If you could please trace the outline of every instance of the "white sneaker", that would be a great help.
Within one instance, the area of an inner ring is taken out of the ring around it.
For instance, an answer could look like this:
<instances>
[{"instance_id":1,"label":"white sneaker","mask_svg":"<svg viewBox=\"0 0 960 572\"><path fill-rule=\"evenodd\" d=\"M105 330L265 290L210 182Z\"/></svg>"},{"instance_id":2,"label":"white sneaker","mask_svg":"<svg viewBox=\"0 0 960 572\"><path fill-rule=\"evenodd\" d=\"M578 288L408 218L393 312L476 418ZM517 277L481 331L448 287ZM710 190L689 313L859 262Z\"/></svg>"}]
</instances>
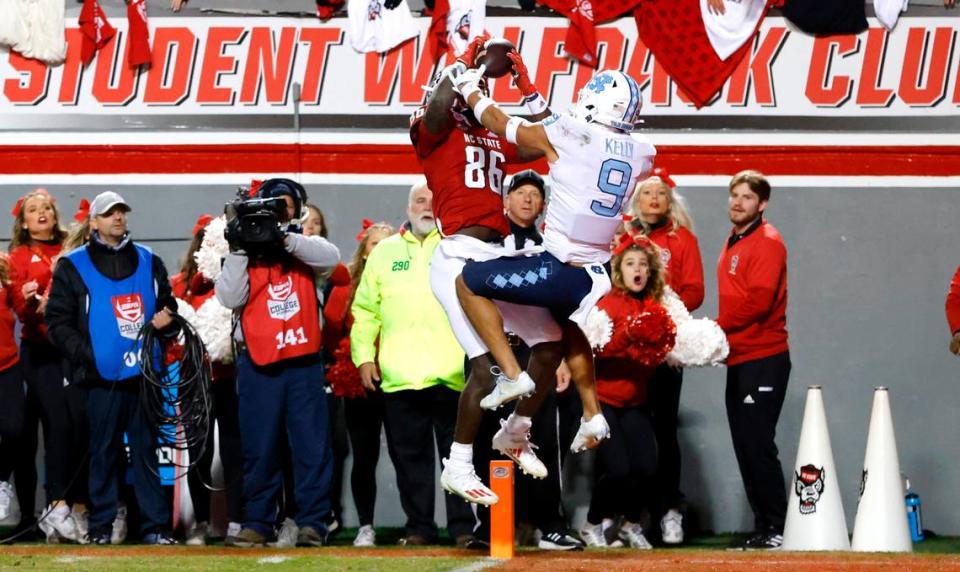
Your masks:
<instances>
[{"instance_id":1,"label":"white sneaker","mask_svg":"<svg viewBox=\"0 0 960 572\"><path fill-rule=\"evenodd\" d=\"M120 545L124 543L127 537L128 532L127 521L127 507L123 505L118 506L118 507L116 516L112 524L110 543L113 545Z\"/></svg>"},{"instance_id":2,"label":"white sneaker","mask_svg":"<svg viewBox=\"0 0 960 572\"><path fill-rule=\"evenodd\" d=\"M597 414L588 421L581 418L581 423L570 447L572 452L578 453L588 449L593 442L598 443L610 436L610 428L602 414Z\"/></svg>"},{"instance_id":3,"label":"white sneaker","mask_svg":"<svg viewBox=\"0 0 960 572\"><path fill-rule=\"evenodd\" d=\"M670 509L663 517L661 521L662 540L666 544L681 544L684 539L684 533L682 525L683 518L681 513L674 509Z\"/></svg>"},{"instance_id":4,"label":"white sneaker","mask_svg":"<svg viewBox=\"0 0 960 572\"><path fill-rule=\"evenodd\" d=\"M536 447L529 439L529 432L525 432L519 435L511 433L506 429L507 421L500 419L501 428L495 435L492 441L492 447L515 462L525 474L537 479L542 479L547 476L548 471L544 464L539 460L534 451Z\"/></svg>"},{"instance_id":5,"label":"white sneaker","mask_svg":"<svg viewBox=\"0 0 960 572\"><path fill-rule=\"evenodd\" d=\"M89 530L88 517L89 513L85 511L80 512L72 508L71 515L75 525L77 538L77 542L81 544L87 544L88 542L87 538Z\"/></svg>"},{"instance_id":6,"label":"white sneaker","mask_svg":"<svg viewBox=\"0 0 960 572\"><path fill-rule=\"evenodd\" d=\"M48 507L45 516L39 521L39 527L46 534L49 543L57 543L63 539L72 541L76 541L76 526L71 514L70 508L66 504L62 504L55 508Z\"/></svg>"},{"instance_id":7,"label":"white sneaker","mask_svg":"<svg viewBox=\"0 0 960 572\"><path fill-rule=\"evenodd\" d=\"M620 533L621 538L626 541L631 548L643 550L651 550L653 547L643 534L643 529L641 525L634 523L627 523L625 522L621 528Z\"/></svg>"},{"instance_id":8,"label":"white sneaker","mask_svg":"<svg viewBox=\"0 0 960 572\"><path fill-rule=\"evenodd\" d=\"M279 548L291 548L296 547L299 532L299 528L295 521L290 518L286 518L281 525L276 541L268 544L269 546Z\"/></svg>"},{"instance_id":9,"label":"white sneaker","mask_svg":"<svg viewBox=\"0 0 960 572\"><path fill-rule=\"evenodd\" d=\"M506 403L515 399L526 397L530 395L535 391L536 387L534 382L526 372L521 372L516 380L512 380L503 373L499 367L494 366L490 371L495 377L495 386L493 390L481 400L480 404L481 408L489 410L494 410Z\"/></svg>"},{"instance_id":10,"label":"white sneaker","mask_svg":"<svg viewBox=\"0 0 960 572\"><path fill-rule=\"evenodd\" d=\"M15 488L8 481L0 481L0 526L14 526L18 525L21 519L21 509L16 494Z\"/></svg>"},{"instance_id":11,"label":"white sneaker","mask_svg":"<svg viewBox=\"0 0 960 572\"><path fill-rule=\"evenodd\" d=\"M443 459L443 468L440 479L442 487L445 491L457 495L469 502L489 506L496 504L499 499L494 492L484 485L476 474L472 465L457 462L447 459Z\"/></svg>"},{"instance_id":12,"label":"white sneaker","mask_svg":"<svg viewBox=\"0 0 960 572\"><path fill-rule=\"evenodd\" d=\"M579 535L586 545L587 547L602 548L608 547L603 531L603 527L601 523L596 525L586 522L583 528L579 529Z\"/></svg>"},{"instance_id":13,"label":"white sneaker","mask_svg":"<svg viewBox=\"0 0 960 572\"><path fill-rule=\"evenodd\" d=\"M195 524L194 528L188 535L185 542L186 546L206 546L210 528L208 522L200 522Z\"/></svg>"},{"instance_id":14,"label":"white sneaker","mask_svg":"<svg viewBox=\"0 0 960 572\"><path fill-rule=\"evenodd\" d=\"M621 519L605 518L601 522L602 526L603 535L608 548L622 548L626 545L624 543L620 538L620 533Z\"/></svg>"},{"instance_id":15,"label":"white sneaker","mask_svg":"<svg viewBox=\"0 0 960 572\"><path fill-rule=\"evenodd\" d=\"M352 544L356 547L372 547L376 546L376 534L374 528L370 525L364 525L359 528L358 533Z\"/></svg>"}]
</instances>

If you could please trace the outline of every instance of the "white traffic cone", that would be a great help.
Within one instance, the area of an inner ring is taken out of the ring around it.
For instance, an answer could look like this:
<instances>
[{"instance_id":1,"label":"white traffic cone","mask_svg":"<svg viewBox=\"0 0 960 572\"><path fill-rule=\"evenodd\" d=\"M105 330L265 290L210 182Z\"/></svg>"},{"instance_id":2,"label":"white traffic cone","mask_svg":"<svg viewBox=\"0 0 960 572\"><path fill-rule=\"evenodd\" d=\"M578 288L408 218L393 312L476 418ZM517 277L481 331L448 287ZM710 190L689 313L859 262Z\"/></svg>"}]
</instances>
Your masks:
<instances>
[{"instance_id":1,"label":"white traffic cone","mask_svg":"<svg viewBox=\"0 0 960 572\"><path fill-rule=\"evenodd\" d=\"M850 550L850 545L826 418L821 387L811 385L808 389L794 473L792 477L782 546L782 550L813 551L835 551Z\"/></svg>"},{"instance_id":2,"label":"white traffic cone","mask_svg":"<svg viewBox=\"0 0 960 572\"><path fill-rule=\"evenodd\" d=\"M855 551L898 552L912 552L912 546L904 500L905 495L900 471L888 391L885 387L877 387L875 391L860 489L860 496L851 549Z\"/></svg>"}]
</instances>

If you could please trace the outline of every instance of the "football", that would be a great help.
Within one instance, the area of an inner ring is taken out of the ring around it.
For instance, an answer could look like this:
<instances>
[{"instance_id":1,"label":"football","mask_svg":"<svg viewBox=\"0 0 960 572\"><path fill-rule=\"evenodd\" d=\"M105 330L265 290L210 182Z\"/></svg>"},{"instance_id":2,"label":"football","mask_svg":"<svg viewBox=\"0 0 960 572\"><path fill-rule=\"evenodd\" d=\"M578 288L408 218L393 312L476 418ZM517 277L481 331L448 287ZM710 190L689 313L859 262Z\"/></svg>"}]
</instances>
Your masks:
<instances>
[{"instance_id":1,"label":"football","mask_svg":"<svg viewBox=\"0 0 960 572\"><path fill-rule=\"evenodd\" d=\"M502 38L492 38L486 42L485 46L478 56L477 62L486 66L485 76L491 78L499 78L511 72L514 65L507 56L509 52L515 49L511 42Z\"/></svg>"}]
</instances>

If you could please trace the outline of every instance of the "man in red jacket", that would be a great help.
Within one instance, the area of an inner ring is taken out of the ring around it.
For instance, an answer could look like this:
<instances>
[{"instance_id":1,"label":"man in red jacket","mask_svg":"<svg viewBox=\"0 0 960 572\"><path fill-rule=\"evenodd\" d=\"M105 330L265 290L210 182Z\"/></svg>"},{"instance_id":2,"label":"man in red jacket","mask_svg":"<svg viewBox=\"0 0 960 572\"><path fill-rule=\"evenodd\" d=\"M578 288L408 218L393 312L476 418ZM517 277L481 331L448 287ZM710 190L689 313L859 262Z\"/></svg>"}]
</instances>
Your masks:
<instances>
[{"instance_id":1,"label":"man in red jacket","mask_svg":"<svg viewBox=\"0 0 960 572\"><path fill-rule=\"evenodd\" d=\"M787 502L785 485L775 440L776 427L784 399L791 366L785 316L787 301L786 247L778 231L762 217L770 197L770 185L763 175L755 171L744 171L734 176L729 185L729 216L734 227L721 252L717 268L719 299L718 323L727 335L730 347L725 401L735 452L748 499L755 516L755 533L738 547L745 549L776 549L781 545Z\"/></svg>"},{"instance_id":2,"label":"man in red jacket","mask_svg":"<svg viewBox=\"0 0 960 572\"><path fill-rule=\"evenodd\" d=\"M945 307L947 320L952 336L949 348L952 353L960 356L960 268L959 266L953 277L947 297Z\"/></svg>"}]
</instances>

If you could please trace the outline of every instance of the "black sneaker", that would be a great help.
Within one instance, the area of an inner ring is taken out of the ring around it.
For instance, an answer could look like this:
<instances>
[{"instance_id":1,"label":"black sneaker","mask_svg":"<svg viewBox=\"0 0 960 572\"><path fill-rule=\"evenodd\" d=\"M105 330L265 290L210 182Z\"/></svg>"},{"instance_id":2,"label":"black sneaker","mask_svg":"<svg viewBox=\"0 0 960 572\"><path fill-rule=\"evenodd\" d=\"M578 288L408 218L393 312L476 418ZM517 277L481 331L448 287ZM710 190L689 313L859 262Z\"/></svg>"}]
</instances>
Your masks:
<instances>
[{"instance_id":1,"label":"black sneaker","mask_svg":"<svg viewBox=\"0 0 960 572\"><path fill-rule=\"evenodd\" d=\"M564 551L578 551L584 549L584 543L568 534L554 531L543 535L538 543L538 547L545 550Z\"/></svg>"},{"instance_id":2,"label":"black sneaker","mask_svg":"<svg viewBox=\"0 0 960 572\"><path fill-rule=\"evenodd\" d=\"M175 545L180 543L167 531L159 530L146 534L142 538L142 544L149 545Z\"/></svg>"},{"instance_id":3,"label":"black sneaker","mask_svg":"<svg viewBox=\"0 0 960 572\"><path fill-rule=\"evenodd\" d=\"M111 545L111 536L110 532L106 532L102 531L100 532L90 531L86 536L86 544L95 545Z\"/></svg>"},{"instance_id":4,"label":"black sneaker","mask_svg":"<svg viewBox=\"0 0 960 572\"><path fill-rule=\"evenodd\" d=\"M769 532L759 532L754 534L742 542L739 546L739 550L746 550L750 551L761 550L778 550L782 546L783 538L781 533L771 531Z\"/></svg>"}]
</instances>

